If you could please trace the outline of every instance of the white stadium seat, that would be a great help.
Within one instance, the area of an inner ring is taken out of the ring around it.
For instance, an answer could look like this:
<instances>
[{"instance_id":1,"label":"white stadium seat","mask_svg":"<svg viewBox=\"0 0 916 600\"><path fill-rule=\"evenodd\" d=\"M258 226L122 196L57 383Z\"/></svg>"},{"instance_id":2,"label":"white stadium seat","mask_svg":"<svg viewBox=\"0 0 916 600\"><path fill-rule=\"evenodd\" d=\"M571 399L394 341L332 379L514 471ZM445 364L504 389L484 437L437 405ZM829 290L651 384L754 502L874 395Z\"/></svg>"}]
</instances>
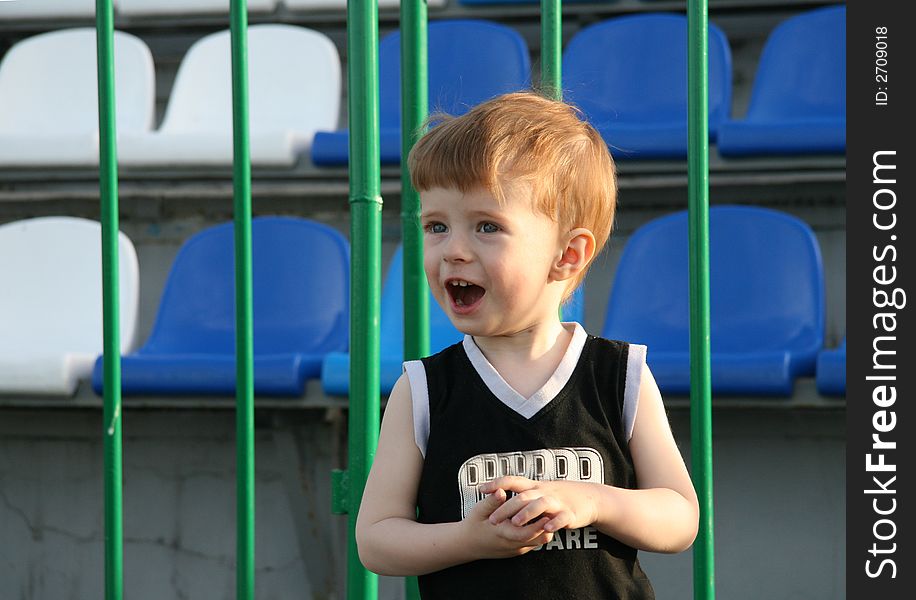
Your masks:
<instances>
[{"instance_id":1,"label":"white stadium seat","mask_svg":"<svg viewBox=\"0 0 916 600\"><path fill-rule=\"evenodd\" d=\"M94 28L78 28L55 31L34 36L14 45L0 63L0 166L90 166L98 164L99 145L98 138L97 54ZM155 82L152 56L144 42L130 34L114 32L117 129L120 133L150 131L154 122Z\"/></svg>"},{"instance_id":2,"label":"white stadium seat","mask_svg":"<svg viewBox=\"0 0 916 600\"><path fill-rule=\"evenodd\" d=\"M103 349L103 325L101 258L101 225L96 221L71 217L42 217L0 225L0 310L0 394L72 395L80 379L89 377L95 360ZM139 270L136 252L130 240L121 232L119 239L120 328L122 354L131 351L135 344L139 298Z\"/></svg>"},{"instance_id":3,"label":"white stadium seat","mask_svg":"<svg viewBox=\"0 0 916 600\"><path fill-rule=\"evenodd\" d=\"M309 149L316 130L337 129L341 92L341 65L336 47L328 37L316 31L292 25L269 24L250 26L248 55L250 143L252 164L287 166L294 165L300 154ZM233 156L230 44L229 30L206 36L191 47L180 65L161 127L152 134L125 134L119 138L119 157L122 164L136 166L230 165Z\"/></svg>"},{"instance_id":4,"label":"white stadium seat","mask_svg":"<svg viewBox=\"0 0 916 600\"><path fill-rule=\"evenodd\" d=\"M229 14L229 0L118 0L118 11L119 15L134 16L188 15L195 14ZM279 0L247 0L247 7L249 12L272 12L276 7Z\"/></svg>"},{"instance_id":5,"label":"white stadium seat","mask_svg":"<svg viewBox=\"0 0 916 600\"><path fill-rule=\"evenodd\" d=\"M96 0L14 0L8 1L0 0L0 21L15 19L39 18L44 19L90 17L95 15ZM117 0L113 3L117 6Z\"/></svg>"}]
</instances>

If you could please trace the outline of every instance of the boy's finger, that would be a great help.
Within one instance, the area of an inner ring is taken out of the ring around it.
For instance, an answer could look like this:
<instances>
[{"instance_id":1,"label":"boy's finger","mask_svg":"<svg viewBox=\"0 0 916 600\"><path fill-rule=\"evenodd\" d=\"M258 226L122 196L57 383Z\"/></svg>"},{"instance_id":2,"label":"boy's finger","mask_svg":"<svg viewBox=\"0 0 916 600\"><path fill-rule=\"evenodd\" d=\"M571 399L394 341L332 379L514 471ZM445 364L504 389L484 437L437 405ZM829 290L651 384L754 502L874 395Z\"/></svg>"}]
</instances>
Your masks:
<instances>
[{"instance_id":1,"label":"boy's finger","mask_svg":"<svg viewBox=\"0 0 916 600\"><path fill-rule=\"evenodd\" d=\"M522 506L518 501L517 498L512 498L501 505L488 516L490 524L496 525L512 517Z\"/></svg>"},{"instance_id":2,"label":"boy's finger","mask_svg":"<svg viewBox=\"0 0 916 600\"><path fill-rule=\"evenodd\" d=\"M545 526L545 532L554 532L569 526L572 520L572 512L567 510L566 509L553 517Z\"/></svg>"},{"instance_id":3,"label":"boy's finger","mask_svg":"<svg viewBox=\"0 0 916 600\"><path fill-rule=\"evenodd\" d=\"M517 526L521 526L537 518L542 515L548 515L553 516L560 508L552 498L546 496L542 496L528 503L514 514L512 518L512 523Z\"/></svg>"},{"instance_id":4,"label":"boy's finger","mask_svg":"<svg viewBox=\"0 0 916 600\"><path fill-rule=\"evenodd\" d=\"M548 532L543 532L529 542L531 545L532 549L551 542L554 536L554 533Z\"/></svg>"},{"instance_id":5,"label":"boy's finger","mask_svg":"<svg viewBox=\"0 0 916 600\"><path fill-rule=\"evenodd\" d=\"M504 476L484 483L479 486L480 491L484 493L491 493L496 489L502 489L507 491L520 492L533 488L536 484L536 482L527 478L518 476Z\"/></svg>"},{"instance_id":6,"label":"boy's finger","mask_svg":"<svg viewBox=\"0 0 916 600\"><path fill-rule=\"evenodd\" d=\"M506 501L507 496L505 491L501 489L497 489L478 502L472 510L472 514L477 513L474 515L481 519L486 519Z\"/></svg>"},{"instance_id":7,"label":"boy's finger","mask_svg":"<svg viewBox=\"0 0 916 600\"><path fill-rule=\"evenodd\" d=\"M532 492L527 495L517 495L508 500L490 515L489 519L492 524L497 524L505 520L513 518L518 512L522 510L535 499L531 495L537 496L538 492ZM530 518L524 520L519 524L524 524L536 516L534 513Z\"/></svg>"},{"instance_id":8,"label":"boy's finger","mask_svg":"<svg viewBox=\"0 0 916 600\"><path fill-rule=\"evenodd\" d=\"M552 534L543 534L535 539L525 543L526 544L519 549L519 554L525 554L529 552L537 550L552 540Z\"/></svg>"},{"instance_id":9,"label":"boy's finger","mask_svg":"<svg viewBox=\"0 0 916 600\"><path fill-rule=\"evenodd\" d=\"M497 527L497 531L500 536L515 543L527 545L534 539L543 533L543 528L549 519L545 518L524 527L517 527L512 525L508 522L503 522Z\"/></svg>"},{"instance_id":10,"label":"boy's finger","mask_svg":"<svg viewBox=\"0 0 916 600\"><path fill-rule=\"evenodd\" d=\"M552 539L553 534L544 531L544 528L549 520L547 516L521 529L523 530L523 535L529 536L524 540L527 546L528 544L536 546L546 542L541 540L550 537L546 540Z\"/></svg>"},{"instance_id":11,"label":"boy's finger","mask_svg":"<svg viewBox=\"0 0 916 600\"><path fill-rule=\"evenodd\" d=\"M536 538L525 543L523 547L519 549L521 555L538 549L551 542L554 534L545 532L536 537Z\"/></svg>"}]
</instances>

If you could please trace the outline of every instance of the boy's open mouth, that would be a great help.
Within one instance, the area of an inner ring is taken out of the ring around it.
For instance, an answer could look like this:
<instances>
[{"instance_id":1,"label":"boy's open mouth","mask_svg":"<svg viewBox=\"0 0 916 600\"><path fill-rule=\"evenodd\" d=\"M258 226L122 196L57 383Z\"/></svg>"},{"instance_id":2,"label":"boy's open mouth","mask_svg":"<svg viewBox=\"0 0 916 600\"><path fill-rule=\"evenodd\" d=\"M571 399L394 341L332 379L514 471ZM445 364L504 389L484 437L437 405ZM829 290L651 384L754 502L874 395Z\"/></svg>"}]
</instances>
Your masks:
<instances>
[{"instance_id":1,"label":"boy's open mouth","mask_svg":"<svg viewBox=\"0 0 916 600\"><path fill-rule=\"evenodd\" d=\"M484 288L472 283L459 279L454 279L446 282L446 288L452 301L453 308L458 312L468 312L476 306L486 293Z\"/></svg>"}]
</instances>

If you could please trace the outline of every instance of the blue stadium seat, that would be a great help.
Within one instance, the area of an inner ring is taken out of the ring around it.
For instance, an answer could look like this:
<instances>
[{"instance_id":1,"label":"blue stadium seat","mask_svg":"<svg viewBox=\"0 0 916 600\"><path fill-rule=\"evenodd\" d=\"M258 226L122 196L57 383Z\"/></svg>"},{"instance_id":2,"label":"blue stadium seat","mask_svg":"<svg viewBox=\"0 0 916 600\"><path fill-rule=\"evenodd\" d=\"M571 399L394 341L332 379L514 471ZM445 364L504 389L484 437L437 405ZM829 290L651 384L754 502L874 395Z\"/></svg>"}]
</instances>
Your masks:
<instances>
[{"instance_id":1,"label":"blue stadium seat","mask_svg":"<svg viewBox=\"0 0 916 600\"><path fill-rule=\"evenodd\" d=\"M837 349L824 350L819 354L817 359L816 382L818 391L823 395L842 396L846 393L846 337Z\"/></svg>"},{"instance_id":2,"label":"blue stadium seat","mask_svg":"<svg viewBox=\"0 0 916 600\"><path fill-rule=\"evenodd\" d=\"M455 115L463 114L475 105L501 94L526 88L530 86L530 61L528 49L522 37L511 27L481 20L431 21L428 32L429 66L428 98L429 112L442 111ZM379 46L380 76L380 111L381 163L386 164L399 164L401 159L400 114L400 35L396 32L384 37ZM348 160L348 131L317 132L312 145L312 161L319 166L347 165Z\"/></svg>"},{"instance_id":3,"label":"blue stadium seat","mask_svg":"<svg viewBox=\"0 0 916 600\"><path fill-rule=\"evenodd\" d=\"M763 50L755 79L746 119L723 123L718 140L718 150L722 156L824 154L845 152L846 102L846 12L845 5L814 10L786 20L773 30Z\"/></svg>"},{"instance_id":4,"label":"blue stadium seat","mask_svg":"<svg viewBox=\"0 0 916 600\"><path fill-rule=\"evenodd\" d=\"M824 341L824 284L820 249L811 229L799 219L777 211L757 207L719 206L710 209L710 286L712 391L717 394L791 395L796 377L814 375L815 363ZM657 219L637 230L628 242L621 257L607 309L603 336L648 345L647 361L664 393L687 394L690 388L688 233L687 211Z\"/></svg>"},{"instance_id":5,"label":"blue stadium seat","mask_svg":"<svg viewBox=\"0 0 916 600\"><path fill-rule=\"evenodd\" d=\"M303 219L286 217L261 217L253 220L254 386L257 395L296 396L303 394L306 380L319 376L322 359L327 352L345 350L348 343L349 249L345 238L333 228ZM233 225L229 222L200 232L187 241L178 253L168 277L153 330L143 348L122 358L122 383L124 394L191 395L234 395L236 382L234 257ZM102 388L102 363L98 360L93 375L93 386L98 393Z\"/></svg>"},{"instance_id":6,"label":"blue stadium seat","mask_svg":"<svg viewBox=\"0 0 916 600\"><path fill-rule=\"evenodd\" d=\"M404 339L403 332L403 283L402 248L398 247L389 266L382 293L381 308L381 351L380 386L382 394L389 394L402 371ZM332 395L347 395L349 391L349 373L350 355L342 352L327 354L323 364L321 378L324 391ZM429 307L430 349L433 354L463 339L463 335L453 326L430 292ZM582 322L584 302L581 285L563 311L563 320Z\"/></svg>"},{"instance_id":7,"label":"blue stadium seat","mask_svg":"<svg viewBox=\"0 0 916 600\"><path fill-rule=\"evenodd\" d=\"M563 55L563 72L565 99L581 108L590 122L602 135L617 159L683 158L687 156L687 18L681 15L653 13L613 18L582 29L570 41ZM719 124L729 115L732 94L731 55L725 35L713 24L709 24L709 123L710 139L716 139Z\"/></svg>"}]
</instances>

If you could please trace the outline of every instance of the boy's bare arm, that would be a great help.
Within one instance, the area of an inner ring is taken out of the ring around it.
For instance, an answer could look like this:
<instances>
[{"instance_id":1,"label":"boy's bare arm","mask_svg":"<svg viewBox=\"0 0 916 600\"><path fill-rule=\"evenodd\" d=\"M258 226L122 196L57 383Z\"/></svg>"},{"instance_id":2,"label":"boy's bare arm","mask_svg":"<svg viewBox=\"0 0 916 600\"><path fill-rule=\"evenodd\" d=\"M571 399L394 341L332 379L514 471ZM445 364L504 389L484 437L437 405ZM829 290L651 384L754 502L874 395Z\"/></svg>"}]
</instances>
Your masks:
<instances>
[{"instance_id":1,"label":"boy's bare arm","mask_svg":"<svg viewBox=\"0 0 916 600\"><path fill-rule=\"evenodd\" d=\"M634 490L586 482L556 481L534 481L518 477L505 477L490 482L481 488L484 493L496 488L517 492L516 496L495 510L489 519L497 524L507 520L516 524L523 524L533 518L549 515L552 520L544 527L548 531L593 525L604 533L638 549L670 553L683 551L692 544L697 532L699 510L697 498L690 478L672 435L657 386L647 367L643 372L637 415L629 447L634 463L639 489Z\"/></svg>"},{"instance_id":2,"label":"boy's bare arm","mask_svg":"<svg viewBox=\"0 0 916 600\"><path fill-rule=\"evenodd\" d=\"M396 384L389 398L381 430L377 452L365 488L356 524L356 537L360 559L369 570L386 575L420 575L478 559L516 556L550 540L553 536L543 531L547 517L525 527L516 527L509 522L493 525L488 520L489 515L506 500L506 493L500 490L480 502L464 521L439 524L421 524L416 521L416 496L423 464L423 458L414 440L412 411L409 384L406 376L402 376Z\"/></svg>"}]
</instances>

